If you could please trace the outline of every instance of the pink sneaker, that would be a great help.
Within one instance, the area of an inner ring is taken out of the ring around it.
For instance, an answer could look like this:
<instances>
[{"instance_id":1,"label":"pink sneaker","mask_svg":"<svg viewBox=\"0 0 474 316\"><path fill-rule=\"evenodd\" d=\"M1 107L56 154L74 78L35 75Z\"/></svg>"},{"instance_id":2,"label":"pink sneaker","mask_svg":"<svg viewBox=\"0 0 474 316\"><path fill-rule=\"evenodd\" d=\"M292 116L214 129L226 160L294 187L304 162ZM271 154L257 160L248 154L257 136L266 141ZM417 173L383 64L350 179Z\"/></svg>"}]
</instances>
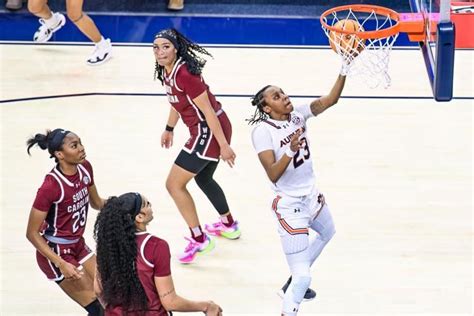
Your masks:
<instances>
[{"instance_id":1,"label":"pink sneaker","mask_svg":"<svg viewBox=\"0 0 474 316\"><path fill-rule=\"evenodd\" d=\"M229 228L220 221L218 221L218 222L210 224L211 225L205 224L205 230L210 234L214 236L220 236L224 237L228 239L237 239L241 236L241 232L238 226L238 222L236 220Z\"/></svg>"},{"instance_id":2,"label":"pink sneaker","mask_svg":"<svg viewBox=\"0 0 474 316\"><path fill-rule=\"evenodd\" d=\"M206 238L204 242L200 243L191 238L183 237L189 242L185 249L183 253L179 254L178 257L179 261L184 264L191 263L193 262L198 254L205 254L211 251L215 247L215 243L213 239L206 235Z\"/></svg>"}]
</instances>

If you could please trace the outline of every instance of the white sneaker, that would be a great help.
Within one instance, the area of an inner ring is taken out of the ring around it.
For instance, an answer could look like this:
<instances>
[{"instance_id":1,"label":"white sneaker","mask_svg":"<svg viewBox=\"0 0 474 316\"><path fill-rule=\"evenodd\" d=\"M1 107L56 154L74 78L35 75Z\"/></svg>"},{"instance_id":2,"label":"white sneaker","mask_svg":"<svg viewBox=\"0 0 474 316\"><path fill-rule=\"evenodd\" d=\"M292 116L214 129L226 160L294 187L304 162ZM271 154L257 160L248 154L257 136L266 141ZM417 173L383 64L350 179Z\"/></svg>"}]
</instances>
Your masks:
<instances>
[{"instance_id":1,"label":"white sneaker","mask_svg":"<svg viewBox=\"0 0 474 316\"><path fill-rule=\"evenodd\" d=\"M65 25L66 21L65 16L62 14L58 12L54 13L53 12L53 17L56 22L53 26L49 25L48 24L44 19L39 19L39 21L41 25L38 30L34 33L33 41L39 43L43 43L48 41L56 31L58 31L61 27Z\"/></svg>"},{"instance_id":2,"label":"white sneaker","mask_svg":"<svg viewBox=\"0 0 474 316\"><path fill-rule=\"evenodd\" d=\"M87 64L92 66L99 65L104 63L112 57L112 45L110 39L106 39L104 43L102 44L95 44L95 49L91 56L87 59Z\"/></svg>"}]
</instances>

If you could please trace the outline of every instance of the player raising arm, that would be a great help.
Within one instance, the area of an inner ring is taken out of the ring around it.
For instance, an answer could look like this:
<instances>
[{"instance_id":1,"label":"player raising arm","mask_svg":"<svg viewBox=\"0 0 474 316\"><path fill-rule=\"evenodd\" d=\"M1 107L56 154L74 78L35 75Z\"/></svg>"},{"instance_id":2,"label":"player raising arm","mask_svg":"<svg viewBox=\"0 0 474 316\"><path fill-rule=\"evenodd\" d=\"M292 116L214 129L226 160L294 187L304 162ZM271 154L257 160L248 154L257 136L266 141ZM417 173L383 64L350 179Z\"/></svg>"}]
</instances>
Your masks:
<instances>
[{"instance_id":1,"label":"player raising arm","mask_svg":"<svg viewBox=\"0 0 474 316\"><path fill-rule=\"evenodd\" d=\"M252 105L256 107L255 113L249 121L253 124L258 123L252 132L252 141L260 161L270 180L274 194L271 204L272 211L275 216L282 246L291 272L291 276L281 290L283 298L282 315L296 315L300 304L304 299L309 300L315 297L316 293L309 288L311 281L310 268L325 246L335 233L334 224L330 212L323 195L315 185L316 178L313 169L309 137L307 131L306 120L320 114L338 102L345 83L345 76L339 75L330 93L317 99L306 105L294 107L289 98L281 88L271 85L266 86L257 92L252 101ZM316 237L309 236L309 228L317 233Z\"/></svg>"}]
</instances>

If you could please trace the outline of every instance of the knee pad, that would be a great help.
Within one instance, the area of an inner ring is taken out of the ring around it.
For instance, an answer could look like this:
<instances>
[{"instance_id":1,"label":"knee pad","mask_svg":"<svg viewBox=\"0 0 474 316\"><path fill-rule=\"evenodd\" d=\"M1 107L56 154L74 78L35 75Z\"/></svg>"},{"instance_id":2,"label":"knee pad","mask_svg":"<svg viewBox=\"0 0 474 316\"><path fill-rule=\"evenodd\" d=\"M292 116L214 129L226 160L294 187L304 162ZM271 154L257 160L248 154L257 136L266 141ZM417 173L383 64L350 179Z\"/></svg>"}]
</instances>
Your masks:
<instances>
[{"instance_id":1,"label":"knee pad","mask_svg":"<svg viewBox=\"0 0 474 316\"><path fill-rule=\"evenodd\" d=\"M282 246L285 254L287 254L287 255L296 253L301 252L308 248L309 242L309 238L308 234L298 234L294 235L286 235L282 237L281 238Z\"/></svg>"},{"instance_id":2,"label":"knee pad","mask_svg":"<svg viewBox=\"0 0 474 316\"><path fill-rule=\"evenodd\" d=\"M335 234L336 232L334 226L330 226L332 227L329 227L324 231L320 234L320 239L326 243L330 241Z\"/></svg>"},{"instance_id":3,"label":"knee pad","mask_svg":"<svg viewBox=\"0 0 474 316\"><path fill-rule=\"evenodd\" d=\"M293 285L292 283L293 298L296 304L297 303L301 303L308 288L309 288L311 281L311 277L309 276L293 276L292 281Z\"/></svg>"}]
</instances>

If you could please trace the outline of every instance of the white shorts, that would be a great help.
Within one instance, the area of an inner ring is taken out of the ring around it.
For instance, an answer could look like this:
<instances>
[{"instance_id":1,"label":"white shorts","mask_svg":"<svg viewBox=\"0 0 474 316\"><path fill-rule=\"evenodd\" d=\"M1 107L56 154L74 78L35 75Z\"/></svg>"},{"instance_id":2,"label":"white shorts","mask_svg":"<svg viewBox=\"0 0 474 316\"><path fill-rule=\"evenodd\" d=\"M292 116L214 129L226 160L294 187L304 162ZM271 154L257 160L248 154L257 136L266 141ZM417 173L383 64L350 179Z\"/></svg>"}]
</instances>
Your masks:
<instances>
[{"instance_id":1,"label":"white shorts","mask_svg":"<svg viewBox=\"0 0 474 316\"><path fill-rule=\"evenodd\" d=\"M278 222L278 230L280 237L289 235L308 234L308 229L312 224L325 204L324 196L315 188L311 193L305 196L297 197L288 196L282 193L278 193L273 200L272 205L272 210Z\"/></svg>"}]
</instances>

